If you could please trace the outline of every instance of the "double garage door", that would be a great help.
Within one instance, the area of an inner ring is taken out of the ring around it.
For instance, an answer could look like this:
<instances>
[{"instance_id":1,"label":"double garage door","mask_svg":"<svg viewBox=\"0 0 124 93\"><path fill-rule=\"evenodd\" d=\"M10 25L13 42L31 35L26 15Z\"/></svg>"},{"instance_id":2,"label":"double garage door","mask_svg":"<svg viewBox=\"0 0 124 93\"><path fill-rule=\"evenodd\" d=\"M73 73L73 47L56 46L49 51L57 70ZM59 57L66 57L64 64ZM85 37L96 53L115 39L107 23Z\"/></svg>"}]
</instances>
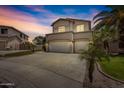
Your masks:
<instances>
[{"instance_id":1,"label":"double garage door","mask_svg":"<svg viewBox=\"0 0 124 93\"><path fill-rule=\"evenodd\" d=\"M4 50L5 48L5 41L0 41L0 50Z\"/></svg>"},{"instance_id":2,"label":"double garage door","mask_svg":"<svg viewBox=\"0 0 124 93\"><path fill-rule=\"evenodd\" d=\"M72 43L70 42L66 42L62 41L58 42L57 41L55 42L50 42L49 45L49 51L52 52L72 52Z\"/></svg>"},{"instance_id":3,"label":"double garage door","mask_svg":"<svg viewBox=\"0 0 124 93\"><path fill-rule=\"evenodd\" d=\"M86 49L88 47L88 43L90 42L86 41L77 41L73 44L72 42L65 42L58 41L54 42L50 42L49 45L49 51L52 52L62 52L69 53L76 52L76 53L80 52L81 49Z\"/></svg>"}]
</instances>

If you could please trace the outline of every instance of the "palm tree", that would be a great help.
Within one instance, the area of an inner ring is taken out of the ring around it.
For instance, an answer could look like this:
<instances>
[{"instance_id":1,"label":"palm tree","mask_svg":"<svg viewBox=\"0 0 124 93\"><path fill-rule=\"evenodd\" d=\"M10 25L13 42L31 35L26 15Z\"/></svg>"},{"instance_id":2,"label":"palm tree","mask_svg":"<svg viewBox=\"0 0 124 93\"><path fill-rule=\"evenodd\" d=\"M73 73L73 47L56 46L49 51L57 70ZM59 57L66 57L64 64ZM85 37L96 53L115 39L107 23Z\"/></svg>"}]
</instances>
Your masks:
<instances>
[{"instance_id":1,"label":"palm tree","mask_svg":"<svg viewBox=\"0 0 124 93\"><path fill-rule=\"evenodd\" d=\"M86 50L82 50L80 56L81 61L83 59L85 59L87 61L88 65L88 74L89 80L92 84L93 79L93 75L94 67L95 62L100 62L104 60L110 61L109 57L109 42L113 41L114 39L118 39L118 34L117 32L121 31L123 29L124 19L124 8L120 6L115 6L117 7L111 6L106 6L111 8L111 10L109 11L103 11L98 14L93 18L95 26L94 29L95 30L93 34L93 42L89 44L88 49ZM103 42L104 44L104 46L108 51L107 53L106 51L102 46Z\"/></svg>"},{"instance_id":2,"label":"palm tree","mask_svg":"<svg viewBox=\"0 0 124 93\"><path fill-rule=\"evenodd\" d=\"M87 61L88 75L89 80L92 84L93 79L93 75L94 67L95 62L100 62L104 60L108 60L109 62L109 56L105 51L100 45L100 44L102 44L97 41L102 39L100 39L101 37L100 36L95 34L94 37L93 42L91 43L89 43L88 49L84 49L82 50L80 55L80 59L83 60L85 59Z\"/></svg>"},{"instance_id":3,"label":"palm tree","mask_svg":"<svg viewBox=\"0 0 124 93\"><path fill-rule=\"evenodd\" d=\"M123 8L120 6L106 6L111 8L111 10L109 11L103 11L99 13L93 18L94 22L94 24L96 24L95 26L95 30L99 30L106 25L110 26L110 27L115 29L115 31L118 30L116 31L120 31L122 27L122 25L124 22L124 8Z\"/></svg>"},{"instance_id":4,"label":"palm tree","mask_svg":"<svg viewBox=\"0 0 124 93\"><path fill-rule=\"evenodd\" d=\"M110 53L109 43L115 40L116 41L120 40L119 39L119 34L122 30L123 32L124 27L123 29L124 19L124 7L120 6L106 6L112 9L108 11L103 11L99 13L93 18L94 22L94 26L95 24L94 29L95 31L99 31L107 34L103 34L107 36L102 36L104 37L103 40L105 49L109 51L107 52Z\"/></svg>"}]
</instances>

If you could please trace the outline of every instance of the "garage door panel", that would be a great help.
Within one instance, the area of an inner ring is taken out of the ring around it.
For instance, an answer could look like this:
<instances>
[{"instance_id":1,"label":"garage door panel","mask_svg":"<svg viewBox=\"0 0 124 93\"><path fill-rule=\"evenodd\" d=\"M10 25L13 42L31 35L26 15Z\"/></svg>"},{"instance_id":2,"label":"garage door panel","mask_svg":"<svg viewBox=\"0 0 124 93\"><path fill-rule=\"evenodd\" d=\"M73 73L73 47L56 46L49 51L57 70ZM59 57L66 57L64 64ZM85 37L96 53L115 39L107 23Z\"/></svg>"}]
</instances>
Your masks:
<instances>
[{"instance_id":1,"label":"garage door panel","mask_svg":"<svg viewBox=\"0 0 124 93\"><path fill-rule=\"evenodd\" d=\"M76 41L75 44L75 52L77 52L77 53L81 51L81 49L87 49L88 47L89 42L87 41Z\"/></svg>"},{"instance_id":2,"label":"garage door panel","mask_svg":"<svg viewBox=\"0 0 124 93\"><path fill-rule=\"evenodd\" d=\"M72 43L70 42L50 42L49 45L49 51L54 52L72 52Z\"/></svg>"},{"instance_id":3,"label":"garage door panel","mask_svg":"<svg viewBox=\"0 0 124 93\"><path fill-rule=\"evenodd\" d=\"M5 48L5 41L0 41L0 50L4 50Z\"/></svg>"}]
</instances>

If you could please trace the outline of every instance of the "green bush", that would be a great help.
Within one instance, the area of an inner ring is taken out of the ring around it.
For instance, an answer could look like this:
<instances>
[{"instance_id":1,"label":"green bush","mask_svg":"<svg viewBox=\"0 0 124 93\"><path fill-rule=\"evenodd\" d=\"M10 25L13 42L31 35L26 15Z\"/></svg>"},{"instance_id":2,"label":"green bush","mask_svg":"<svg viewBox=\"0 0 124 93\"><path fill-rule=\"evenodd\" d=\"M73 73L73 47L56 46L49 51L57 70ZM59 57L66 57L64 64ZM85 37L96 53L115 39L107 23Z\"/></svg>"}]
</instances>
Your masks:
<instances>
[{"instance_id":1,"label":"green bush","mask_svg":"<svg viewBox=\"0 0 124 93\"><path fill-rule=\"evenodd\" d=\"M14 57L19 56L28 55L34 53L31 51L21 51L23 52L19 52L6 54L5 53L4 57Z\"/></svg>"}]
</instances>

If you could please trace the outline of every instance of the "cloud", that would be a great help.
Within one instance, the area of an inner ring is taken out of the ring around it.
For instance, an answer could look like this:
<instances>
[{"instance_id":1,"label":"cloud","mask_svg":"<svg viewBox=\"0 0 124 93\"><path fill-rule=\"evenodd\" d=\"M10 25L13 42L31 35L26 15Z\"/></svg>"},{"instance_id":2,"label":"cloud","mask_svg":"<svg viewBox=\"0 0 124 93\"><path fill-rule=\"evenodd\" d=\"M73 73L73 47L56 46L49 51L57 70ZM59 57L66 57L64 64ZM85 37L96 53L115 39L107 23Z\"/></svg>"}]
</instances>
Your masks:
<instances>
[{"instance_id":1,"label":"cloud","mask_svg":"<svg viewBox=\"0 0 124 93\"><path fill-rule=\"evenodd\" d=\"M48 26L42 25L44 24L39 23L39 19L36 18L31 15L30 15L26 13L20 12L14 10L3 8L5 9L1 8L0 9L0 24L3 25L13 26L14 27L27 34L32 38L33 38L37 35L39 35L46 34L51 32L51 28Z\"/></svg>"},{"instance_id":2,"label":"cloud","mask_svg":"<svg viewBox=\"0 0 124 93\"><path fill-rule=\"evenodd\" d=\"M33 38L38 35L42 35L44 34L51 33L52 31L51 26L50 26L52 22L59 18L68 18L66 17L73 18L84 19L88 20L92 20L93 16L94 16L100 11L94 8L90 9L86 12L77 12L75 8L65 8L64 10L60 9L60 11L64 11L64 13L60 13L54 12L50 10L45 9L43 6L38 6L40 5L34 6L34 5L32 6L20 6L26 9L28 11L26 12L25 12L21 10L17 10L12 8L6 7L0 7L0 24L3 25L7 25L12 26L16 28L30 36L32 38ZM30 13L28 12L29 10L30 12ZM34 14L31 14L32 13Z\"/></svg>"},{"instance_id":3,"label":"cloud","mask_svg":"<svg viewBox=\"0 0 124 93\"><path fill-rule=\"evenodd\" d=\"M24 7L30 10L37 12L49 12L42 7L44 6L39 5L25 5Z\"/></svg>"},{"instance_id":4,"label":"cloud","mask_svg":"<svg viewBox=\"0 0 124 93\"><path fill-rule=\"evenodd\" d=\"M44 9L43 6L37 5L36 6L34 5L32 6L23 6L28 9L27 10L34 12L37 12L37 18L39 21L39 22L45 25L50 26L52 22L61 17L63 16L61 14L57 14L48 10ZM39 20L39 19L40 19L41 20Z\"/></svg>"},{"instance_id":5,"label":"cloud","mask_svg":"<svg viewBox=\"0 0 124 93\"><path fill-rule=\"evenodd\" d=\"M31 15L27 13L23 12L21 12L14 10L0 7L0 15L3 16L8 17L14 19L26 21L36 21L34 22L39 21Z\"/></svg>"}]
</instances>

